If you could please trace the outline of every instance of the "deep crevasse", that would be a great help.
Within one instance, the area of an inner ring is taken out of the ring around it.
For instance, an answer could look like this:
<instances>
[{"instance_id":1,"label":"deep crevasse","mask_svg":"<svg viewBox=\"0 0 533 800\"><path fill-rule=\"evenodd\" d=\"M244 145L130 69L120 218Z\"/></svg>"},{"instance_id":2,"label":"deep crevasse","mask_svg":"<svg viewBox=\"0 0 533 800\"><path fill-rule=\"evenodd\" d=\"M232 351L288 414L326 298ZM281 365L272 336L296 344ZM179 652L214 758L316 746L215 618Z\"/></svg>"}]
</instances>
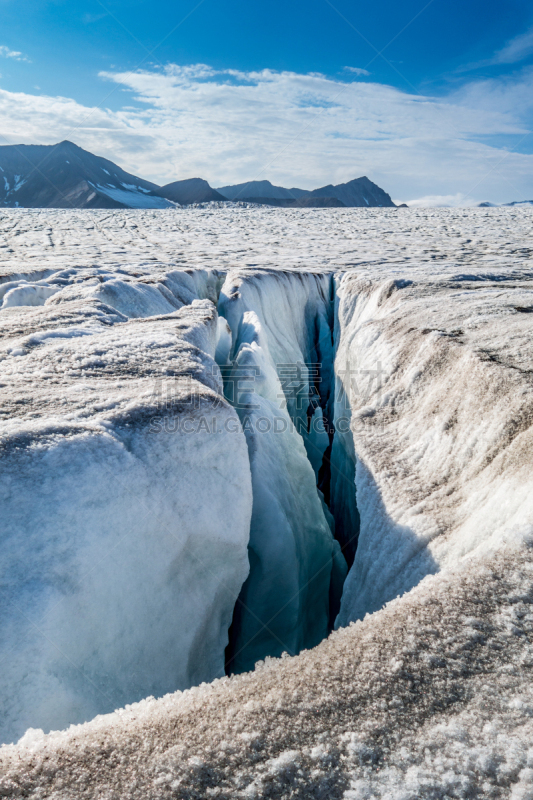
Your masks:
<instances>
[{"instance_id":1,"label":"deep crevasse","mask_svg":"<svg viewBox=\"0 0 533 800\"><path fill-rule=\"evenodd\" d=\"M9 375L16 404L8 407L2 442L4 548L2 652L11 652L0 690L5 699L4 740L20 735L27 727L58 728L152 694L159 695L221 676L231 618L230 670L252 669L257 659L314 646L330 632L339 603L347 567L332 533L333 521L316 485L331 438L322 425L332 415L332 303L331 276L268 272L227 276L219 304L232 326L232 337L206 297L216 301L222 281L219 273L207 271L128 274L95 270L62 270L32 285L23 274L1 286L10 301L3 310L2 370ZM232 361L230 378L252 372L254 383L239 398L238 416L222 398L222 379L212 357L224 367ZM15 679L24 667L30 675L22 685ZM29 293L39 301L37 307L24 305ZM265 421L280 429L262 433Z\"/></svg>"},{"instance_id":2,"label":"deep crevasse","mask_svg":"<svg viewBox=\"0 0 533 800\"><path fill-rule=\"evenodd\" d=\"M357 554L345 587L341 614L343 624L396 600L294 659L270 660L255 672L149 700L53 737L30 731L21 745L0 752L1 789L9 796L206 797L215 792L226 799L272 796L418 797L480 793L504 799L531 794L532 547L514 547L532 519L532 273L528 262L530 214L517 228L515 209L420 212L398 215L298 215L279 257L266 243L276 242L275 212L211 217L221 233L218 252L209 227L190 226L196 262L243 263L241 230L251 231L250 218L260 231L252 257L257 263L366 263L338 280L337 421L349 414L354 442L346 441L341 462L358 457L355 475L361 517ZM221 401L219 377L204 352L202 324L189 326L192 312L172 313L179 303L159 288L161 276L113 276L124 283L138 283L133 315L167 315L131 324L112 304L120 302L109 286L104 298L77 297L66 303L63 289L46 301L43 309L7 307L1 315L3 368L9 376L3 433L19 450L21 470L8 473L14 492L32 457L53 465L55 454L69 455L60 431L52 423L67 419L96 442L100 423L121 454L118 465L142 473L138 432L118 440L119 420L141 426L155 406L149 401L147 377L177 377L188 391L199 378L210 419ZM188 459L158 458L166 434L153 446L158 483L149 470L122 498L103 485L110 531L122 499L139 536L124 541L136 579L128 582L129 597L152 600L142 634L135 629L139 605L121 608L112 598L114 566L107 563L98 580L105 608L130 624L111 655L109 672L95 671L103 683L116 678L124 697L136 698L130 672L115 668L144 656L152 671L168 668L175 651L152 649L170 606L177 611L172 634L195 613L212 618L201 575L193 582L196 606L165 601L165 570L148 569L137 543L167 545L159 535L161 516L174 525L187 506L198 555L211 553L197 510L207 505L216 542L219 529L239 538L235 562L245 567L232 584L236 594L215 638L200 629L195 641L213 647L215 674L220 674L228 621L247 568L249 516L237 518L250 455L244 435L240 435L241 470L226 448L235 448L232 437L221 436L222 458L204 431L195 444L209 445L189 455L199 459L187 478ZM21 518L39 503L63 522L54 503L64 498L48 467L14 507ZM1 622L3 663L11 669L14 702L20 699L20 672L5 645L40 641L30 625L20 631L20 617L9 631L5 615ZM163 513L143 528L138 510L141 496L152 504L161 483L179 489ZM85 624L82 616L72 638L63 640L64 654L77 644L106 650L105 628ZM101 466L96 447L91 462L64 459L62 473L76 488L77 468ZM104 526L92 526L91 568L106 554ZM7 571L14 585L37 559L31 548L19 548L19 573ZM75 610L79 607L77 572L60 587ZM85 531L73 513L70 541L75 556ZM179 657L196 659L200 651L171 635ZM173 427L187 411L174 401L162 415ZM78 705L84 693L70 695L70 720L83 718ZM380 362L385 375L367 391L369 374ZM221 407L239 437L239 417L228 405ZM176 578L191 566L188 558L173 559ZM54 591L53 571L61 561L43 560ZM81 230L72 215L65 215L72 238ZM95 520L100 499L96 492L89 509ZM175 222L167 238L175 258ZM236 491L227 497L219 492L227 481ZM476 243L467 250L458 231ZM164 546L158 562L164 569L168 553ZM151 255L153 243L136 236ZM114 241L125 241L115 224ZM232 234L239 249L227 250ZM191 310L212 315L207 305ZM30 544L40 544L38 526Z\"/></svg>"},{"instance_id":3,"label":"deep crevasse","mask_svg":"<svg viewBox=\"0 0 533 800\"><path fill-rule=\"evenodd\" d=\"M532 301L526 290L519 301L500 283L494 312L491 291L462 277L453 285L446 279L376 279L349 273L337 276L334 294L330 275L251 270L228 274L218 303L231 328L213 310L223 276L206 271L134 274L68 270L41 280L57 289L38 307L9 305L2 311L2 371L8 380L2 437L5 608L0 645L7 659L1 690L7 711L3 739L19 735L27 727L60 727L151 694L158 695L222 675L228 628L233 614L230 671L251 668L258 658L313 646L329 632L345 569L330 529L330 516L316 488L317 477L335 517L336 536L355 559L345 584L337 626L358 619L412 588L427 575L521 534L531 517L529 406L531 390L520 360L527 351L527 313ZM503 312L522 349L510 355L499 335ZM214 352L226 375L226 392L240 380L236 413L224 398ZM297 364L302 388L288 391L284 368ZM154 384L166 381L172 400L163 404L154 395ZM334 439L313 423L320 418L335 422ZM115 562L106 555L123 546L126 554ZM334 345L331 334L333 300L336 305ZM198 425L193 437L180 424ZM217 420L216 437L205 423ZM322 364L318 378L308 365ZM18 681L23 666L30 677ZM439 307L439 329L432 314Z\"/></svg>"},{"instance_id":4,"label":"deep crevasse","mask_svg":"<svg viewBox=\"0 0 533 800\"><path fill-rule=\"evenodd\" d=\"M328 633L339 603L347 567L339 546L332 533L333 520L316 486L317 479L330 439L322 421L330 414L333 353L331 326L331 277L323 274L274 273L238 274L229 274L220 294L219 309L230 326L231 340L219 353L222 368L226 371L226 389L238 411L248 443L254 497L249 547L250 573L236 605L228 652L228 668L232 673L247 670L266 655L295 654L320 642Z\"/></svg>"}]
</instances>

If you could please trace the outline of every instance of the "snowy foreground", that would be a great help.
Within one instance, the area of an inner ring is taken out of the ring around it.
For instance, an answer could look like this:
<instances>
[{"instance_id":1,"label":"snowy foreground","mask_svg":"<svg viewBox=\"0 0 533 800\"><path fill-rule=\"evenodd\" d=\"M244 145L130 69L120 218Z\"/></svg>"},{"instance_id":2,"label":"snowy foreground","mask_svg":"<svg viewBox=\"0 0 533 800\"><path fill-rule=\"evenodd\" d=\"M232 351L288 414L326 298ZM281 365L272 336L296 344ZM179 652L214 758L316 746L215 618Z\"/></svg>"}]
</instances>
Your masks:
<instances>
[{"instance_id":1,"label":"snowy foreground","mask_svg":"<svg viewBox=\"0 0 533 800\"><path fill-rule=\"evenodd\" d=\"M533 798L533 261L531 209L297 211L210 207L156 212L6 212L0 219L0 430L1 500L0 738L7 743L0 751L0 796L42 798L340 798L344 799Z\"/></svg>"}]
</instances>

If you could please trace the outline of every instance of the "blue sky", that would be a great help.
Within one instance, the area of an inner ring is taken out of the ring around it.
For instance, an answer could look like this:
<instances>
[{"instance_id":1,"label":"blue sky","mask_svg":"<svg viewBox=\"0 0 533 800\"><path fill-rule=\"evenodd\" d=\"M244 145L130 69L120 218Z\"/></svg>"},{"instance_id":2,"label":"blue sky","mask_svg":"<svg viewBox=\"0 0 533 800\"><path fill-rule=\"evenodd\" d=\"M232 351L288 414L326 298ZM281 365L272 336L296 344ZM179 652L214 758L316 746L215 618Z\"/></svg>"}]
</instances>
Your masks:
<instances>
[{"instance_id":1,"label":"blue sky","mask_svg":"<svg viewBox=\"0 0 533 800\"><path fill-rule=\"evenodd\" d=\"M0 0L0 142L53 142L66 137L144 177L163 182L199 174L215 185L257 178L309 188L366 174L401 200L453 204L533 198L533 20L532 0L430 0L376 0L363 3L344 0L224 0L149 2L145 0L24 0Z\"/></svg>"}]
</instances>

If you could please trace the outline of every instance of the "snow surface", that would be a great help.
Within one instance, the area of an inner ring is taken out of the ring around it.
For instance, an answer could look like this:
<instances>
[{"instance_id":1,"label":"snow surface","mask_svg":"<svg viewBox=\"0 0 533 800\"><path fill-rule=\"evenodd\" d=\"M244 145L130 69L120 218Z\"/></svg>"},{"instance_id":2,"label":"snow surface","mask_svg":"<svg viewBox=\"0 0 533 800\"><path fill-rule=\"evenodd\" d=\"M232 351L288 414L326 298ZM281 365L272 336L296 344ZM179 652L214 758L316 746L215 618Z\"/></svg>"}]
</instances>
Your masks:
<instances>
[{"instance_id":1,"label":"snow surface","mask_svg":"<svg viewBox=\"0 0 533 800\"><path fill-rule=\"evenodd\" d=\"M533 559L531 547L516 545L491 556L464 562L461 567L424 580L414 591L354 625L334 633L318 647L295 658L266 661L251 672L155 700L150 699L61 734L46 736L30 730L19 745L0 749L1 789L5 797L55 798L225 798L338 798L344 800L417 800L421 798L510 798L524 800L533 792L533 612Z\"/></svg>"},{"instance_id":2,"label":"snow surface","mask_svg":"<svg viewBox=\"0 0 533 800\"><path fill-rule=\"evenodd\" d=\"M58 290L55 286L46 286L22 282L11 288L3 294L2 308L6 308L12 306L30 306L43 305L48 298Z\"/></svg>"},{"instance_id":3,"label":"snow surface","mask_svg":"<svg viewBox=\"0 0 533 800\"><path fill-rule=\"evenodd\" d=\"M208 206L186 210L98 212L7 211L0 218L3 299L14 298L0 309L0 378L3 385L2 458L3 616L0 638L5 741L25 733L19 745L0 749L0 794L16 797L340 798L344 800L533 797L533 659L532 354L533 288L530 208L289 211ZM312 650L260 664L256 671L143 702L60 733L42 734L152 694L156 696L222 675L228 629L239 592L247 613L232 617L233 654L249 648L242 669L255 660L249 633L278 655L283 625L291 653L324 635L325 590L341 585L341 565L331 527L348 557L359 543L344 589L336 632ZM313 484L328 443L321 434L290 431L276 437L245 425L246 416L309 422L313 417L334 418L329 513ZM284 384L284 363L321 361L318 383L303 369L302 397L316 400L309 411ZM217 434L198 426L193 437L183 433L179 420L199 421L217 419ZM227 399L240 369L255 380L241 385L236 410ZM308 592L314 564L331 577ZM51 293L39 307L26 303L39 288ZM271 593L261 574L264 567L276 577ZM303 576L293 573L304 553Z\"/></svg>"},{"instance_id":4,"label":"snow surface","mask_svg":"<svg viewBox=\"0 0 533 800\"><path fill-rule=\"evenodd\" d=\"M229 269L236 267L262 267L306 270L315 269L373 268L373 274L386 277L412 270L442 270L487 272L503 270L510 275L514 267L527 266L531 256L531 207L455 209L316 209L237 208L223 204L209 204L202 208L171 208L166 211L72 211L28 209L3 209L0 218L0 254L5 272L22 272L50 267L54 270L81 266L162 265L175 267Z\"/></svg>"}]
</instances>

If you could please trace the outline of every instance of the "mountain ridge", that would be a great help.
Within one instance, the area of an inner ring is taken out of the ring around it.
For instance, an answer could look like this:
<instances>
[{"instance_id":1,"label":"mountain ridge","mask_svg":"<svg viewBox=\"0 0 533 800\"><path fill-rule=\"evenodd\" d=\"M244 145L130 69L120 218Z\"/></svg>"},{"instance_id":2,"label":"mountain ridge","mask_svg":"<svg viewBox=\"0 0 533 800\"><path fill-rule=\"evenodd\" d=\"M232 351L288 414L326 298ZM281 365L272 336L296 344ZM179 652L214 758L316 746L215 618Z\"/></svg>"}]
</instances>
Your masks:
<instances>
[{"instance_id":1,"label":"mountain ridge","mask_svg":"<svg viewBox=\"0 0 533 800\"><path fill-rule=\"evenodd\" d=\"M221 187L217 190L228 199L234 201L241 200L245 201L251 198L273 199L280 200L286 199L299 200L303 198L335 198L347 207L396 207L390 196L376 184L369 180L365 175L342 184L334 185L330 184L314 190L305 190L297 188L288 189L271 184L268 180L257 181Z\"/></svg>"},{"instance_id":2,"label":"mountain ridge","mask_svg":"<svg viewBox=\"0 0 533 800\"><path fill-rule=\"evenodd\" d=\"M162 187L127 172L111 161L85 150L67 139L54 145L0 145L0 208L42 208L117 209L134 208L161 209L210 201L227 202L243 201L256 204L290 208L329 207L395 207L389 195L365 176L336 186L330 185L313 190L273 186L268 180L250 182L216 189L201 177L170 182Z\"/></svg>"},{"instance_id":3,"label":"mountain ridge","mask_svg":"<svg viewBox=\"0 0 533 800\"><path fill-rule=\"evenodd\" d=\"M520 205L533 205L533 200L523 200L519 201L513 201L506 203L494 203L487 201L478 204L478 208L503 207L512 207Z\"/></svg>"},{"instance_id":4,"label":"mountain ridge","mask_svg":"<svg viewBox=\"0 0 533 800\"><path fill-rule=\"evenodd\" d=\"M217 191L229 200L238 201L243 201L247 198L253 197L267 199L298 199L309 194L308 190L304 190L296 188L289 189L273 185L269 180L262 180L260 181L251 181L244 183L234 185L230 185L218 188Z\"/></svg>"}]
</instances>

